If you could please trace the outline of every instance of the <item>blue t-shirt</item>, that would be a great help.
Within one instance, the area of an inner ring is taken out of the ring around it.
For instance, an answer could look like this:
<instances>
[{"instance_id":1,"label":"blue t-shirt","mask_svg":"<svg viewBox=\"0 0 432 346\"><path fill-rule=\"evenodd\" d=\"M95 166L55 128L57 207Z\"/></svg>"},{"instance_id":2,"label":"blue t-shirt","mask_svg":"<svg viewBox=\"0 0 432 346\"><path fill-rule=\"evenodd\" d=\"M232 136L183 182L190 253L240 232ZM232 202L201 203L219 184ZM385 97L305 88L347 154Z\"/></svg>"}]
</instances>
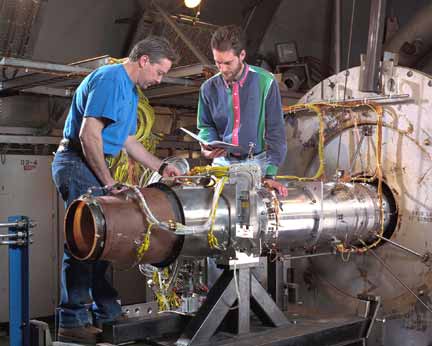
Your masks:
<instances>
[{"instance_id":1,"label":"blue t-shirt","mask_svg":"<svg viewBox=\"0 0 432 346\"><path fill-rule=\"evenodd\" d=\"M119 64L117 65L109 65L101 67L91 73L84 79L75 92L69 112L65 122L63 136L74 141L79 141L79 133L82 123L83 117L89 117L104 118L109 120L108 125L102 130L103 148L104 154L117 155L123 147L128 136L136 134L137 118L137 111L138 97L135 85L129 77L123 65Z\"/></svg>"}]
</instances>

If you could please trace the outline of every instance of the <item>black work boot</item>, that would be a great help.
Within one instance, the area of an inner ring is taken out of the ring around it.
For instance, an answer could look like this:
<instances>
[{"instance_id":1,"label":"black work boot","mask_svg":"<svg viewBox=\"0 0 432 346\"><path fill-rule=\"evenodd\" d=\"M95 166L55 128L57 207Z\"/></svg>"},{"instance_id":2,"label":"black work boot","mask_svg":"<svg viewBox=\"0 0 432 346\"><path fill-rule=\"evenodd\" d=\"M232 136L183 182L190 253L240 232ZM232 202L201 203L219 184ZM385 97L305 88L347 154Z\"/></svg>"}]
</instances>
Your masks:
<instances>
[{"instance_id":1,"label":"black work boot","mask_svg":"<svg viewBox=\"0 0 432 346\"><path fill-rule=\"evenodd\" d=\"M89 344L96 344L99 340L101 336L102 330L93 326L89 325L87 326L71 328L64 328L60 327L58 331L58 340L64 342L73 342Z\"/></svg>"},{"instance_id":2,"label":"black work boot","mask_svg":"<svg viewBox=\"0 0 432 346\"><path fill-rule=\"evenodd\" d=\"M113 322L116 323L120 323L129 320L128 315L124 314L121 314L114 319L112 320L106 320L102 321L97 319L93 319L93 325L97 328L102 329L104 323L109 323Z\"/></svg>"}]
</instances>

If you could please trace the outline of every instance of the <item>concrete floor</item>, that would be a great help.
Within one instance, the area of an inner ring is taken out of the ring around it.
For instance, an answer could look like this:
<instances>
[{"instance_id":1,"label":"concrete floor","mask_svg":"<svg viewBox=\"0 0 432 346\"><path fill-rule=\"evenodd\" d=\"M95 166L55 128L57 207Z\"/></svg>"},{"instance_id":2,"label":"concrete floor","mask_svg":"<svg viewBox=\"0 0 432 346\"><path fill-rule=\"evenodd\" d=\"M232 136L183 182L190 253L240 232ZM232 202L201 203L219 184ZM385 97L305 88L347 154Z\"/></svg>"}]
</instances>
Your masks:
<instances>
[{"instance_id":1,"label":"concrete floor","mask_svg":"<svg viewBox=\"0 0 432 346\"><path fill-rule=\"evenodd\" d=\"M52 345L55 346L88 346L85 344L70 343L55 341L54 334L54 325L50 323L49 325L50 329L51 339L53 341ZM8 332L6 324L5 326L0 326L0 346L10 346ZM138 346L143 346L147 345L148 346L148 344L143 342L137 342L135 343L128 343L130 344ZM97 345L101 346L110 346L111 344L101 342Z\"/></svg>"},{"instance_id":2,"label":"concrete floor","mask_svg":"<svg viewBox=\"0 0 432 346\"><path fill-rule=\"evenodd\" d=\"M53 341L52 346L89 346L86 344L68 343L56 341ZM9 338L6 336L0 335L0 346L10 346L9 342ZM129 345L144 346L148 346L148 344L140 342L135 342L137 343L129 343ZM111 344L100 342L102 343L96 344L99 346L110 346Z\"/></svg>"}]
</instances>

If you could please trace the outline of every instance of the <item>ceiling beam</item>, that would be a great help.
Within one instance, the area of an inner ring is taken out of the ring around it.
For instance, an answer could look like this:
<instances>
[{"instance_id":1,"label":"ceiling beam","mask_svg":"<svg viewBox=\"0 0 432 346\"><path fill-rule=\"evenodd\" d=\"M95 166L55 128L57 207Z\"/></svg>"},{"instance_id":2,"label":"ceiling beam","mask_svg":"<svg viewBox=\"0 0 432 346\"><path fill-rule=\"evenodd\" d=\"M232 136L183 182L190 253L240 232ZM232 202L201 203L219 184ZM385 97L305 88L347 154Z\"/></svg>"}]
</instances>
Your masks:
<instances>
[{"instance_id":1,"label":"ceiling beam","mask_svg":"<svg viewBox=\"0 0 432 346\"><path fill-rule=\"evenodd\" d=\"M168 15L156 1L152 1L153 6L155 7L165 21L176 33L197 58L201 64L210 65L210 61L208 59L194 44L183 32L176 24L172 18Z\"/></svg>"}]
</instances>

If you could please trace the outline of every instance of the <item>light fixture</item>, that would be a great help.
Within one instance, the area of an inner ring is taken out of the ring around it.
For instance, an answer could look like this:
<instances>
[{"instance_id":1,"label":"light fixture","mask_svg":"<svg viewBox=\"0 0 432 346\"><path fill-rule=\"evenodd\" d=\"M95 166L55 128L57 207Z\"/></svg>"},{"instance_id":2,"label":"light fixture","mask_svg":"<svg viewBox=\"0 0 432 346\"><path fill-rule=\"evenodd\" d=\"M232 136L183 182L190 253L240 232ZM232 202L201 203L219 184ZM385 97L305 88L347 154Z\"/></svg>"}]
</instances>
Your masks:
<instances>
[{"instance_id":1,"label":"light fixture","mask_svg":"<svg viewBox=\"0 0 432 346\"><path fill-rule=\"evenodd\" d=\"M201 0L184 0L185 6L189 8L194 8L198 6L201 2Z\"/></svg>"}]
</instances>

